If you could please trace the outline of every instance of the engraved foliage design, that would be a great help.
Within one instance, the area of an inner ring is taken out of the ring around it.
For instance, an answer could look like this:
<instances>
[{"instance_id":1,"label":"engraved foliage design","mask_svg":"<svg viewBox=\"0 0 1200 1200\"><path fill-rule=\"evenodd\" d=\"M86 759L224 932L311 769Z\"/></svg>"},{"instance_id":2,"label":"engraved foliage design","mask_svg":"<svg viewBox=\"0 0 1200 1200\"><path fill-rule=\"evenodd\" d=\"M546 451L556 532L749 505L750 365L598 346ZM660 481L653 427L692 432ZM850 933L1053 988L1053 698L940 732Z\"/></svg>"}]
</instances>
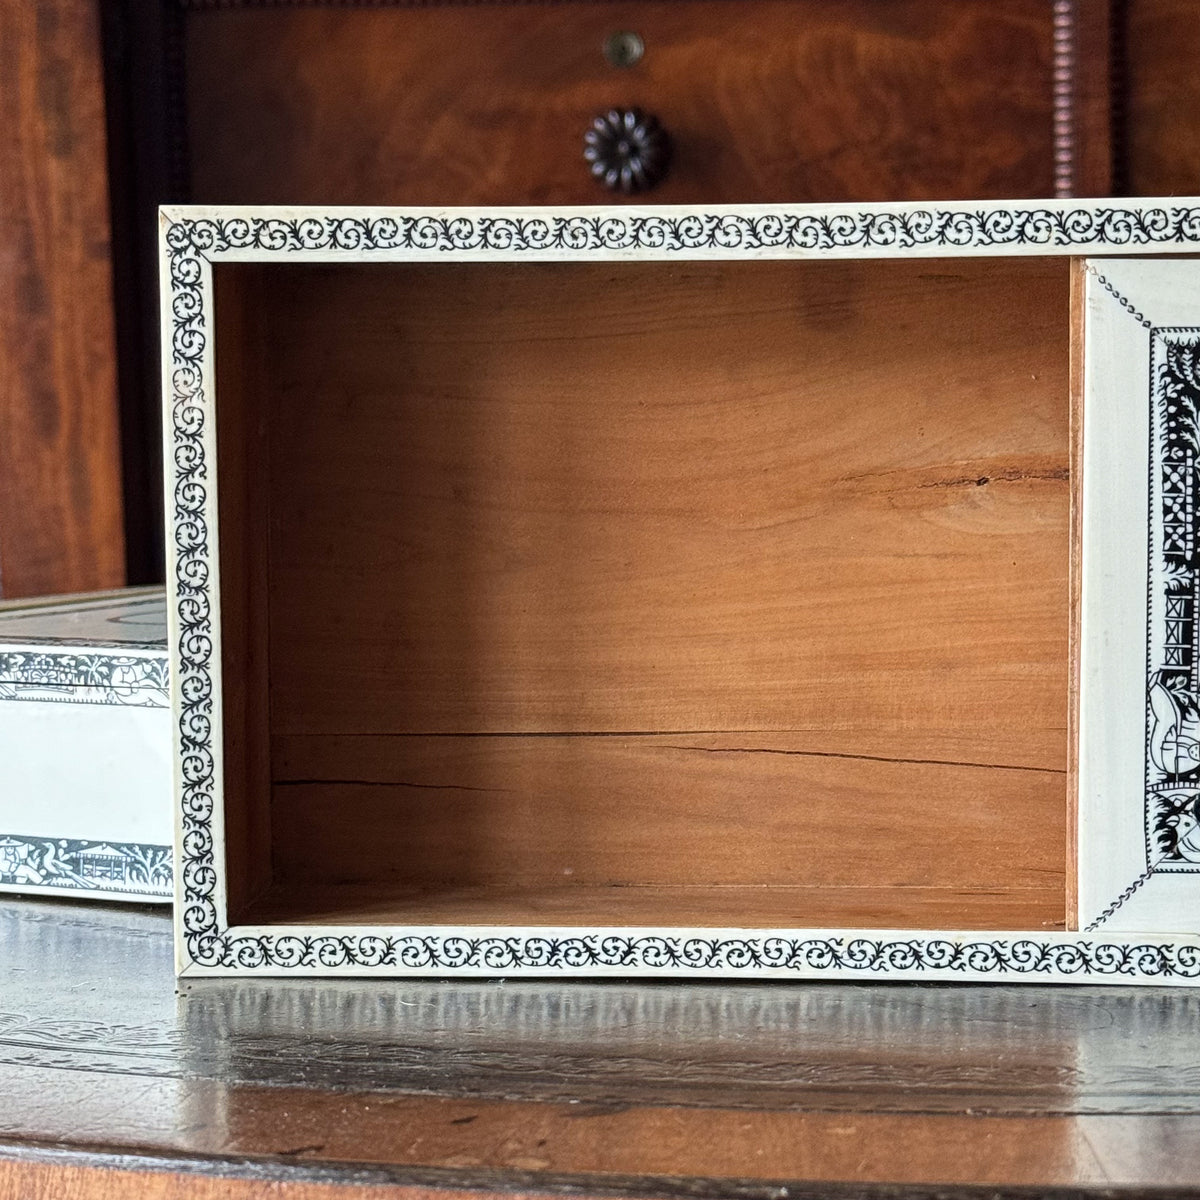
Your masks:
<instances>
[{"instance_id":1,"label":"engraved foliage design","mask_svg":"<svg viewBox=\"0 0 1200 1200\"><path fill-rule=\"evenodd\" d=\"M1053 978L1086 975L1155 979L1200 977L1200 950L1185 943L1125 944L1050 935L1007 938L983 934L962 939L900 935L748 934L703 936L668 931L457 933L261 933L223 928L218 916L218 879L214 844L215 742L212 478L205 447L210 400L204 373L210 335L206 262L215 258L363 257L378 251L398 257L645 254L658 257L755 253L838 254L974 252L1029 253L1038 249L1173 246L1200 242L1200 208L1064 206L812 212L808 210L663 214L304 214L293 216L201 215L170 220L165 232L169 321L170 441L179 701L177 734L182 793L182 925L188 955L199 968L317 970L335 968L470 971L712 972Z\"/></svg>"}]
</instances>

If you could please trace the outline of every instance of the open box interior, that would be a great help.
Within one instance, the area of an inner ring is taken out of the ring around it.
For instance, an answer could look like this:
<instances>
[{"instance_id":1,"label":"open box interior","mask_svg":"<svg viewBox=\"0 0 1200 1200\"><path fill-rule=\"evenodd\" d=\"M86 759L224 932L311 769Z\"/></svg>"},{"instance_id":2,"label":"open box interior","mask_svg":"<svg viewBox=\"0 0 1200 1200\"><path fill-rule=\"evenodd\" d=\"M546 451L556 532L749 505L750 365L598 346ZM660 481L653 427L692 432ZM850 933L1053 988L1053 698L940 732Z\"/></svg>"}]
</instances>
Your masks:
<instances>
[{"instance_id":1,"label":"open box interior","mask_svg":"<svg viewBox=\"0 0 1200 1200\"><path fill-rule=\"evenodd\" d=\"M445 924L993 929L1063 929L1068 914L1070 445L1070 260L1053 258L807 262L215 265L226 871L231 924Z\"/></svg>"}]
</instances>

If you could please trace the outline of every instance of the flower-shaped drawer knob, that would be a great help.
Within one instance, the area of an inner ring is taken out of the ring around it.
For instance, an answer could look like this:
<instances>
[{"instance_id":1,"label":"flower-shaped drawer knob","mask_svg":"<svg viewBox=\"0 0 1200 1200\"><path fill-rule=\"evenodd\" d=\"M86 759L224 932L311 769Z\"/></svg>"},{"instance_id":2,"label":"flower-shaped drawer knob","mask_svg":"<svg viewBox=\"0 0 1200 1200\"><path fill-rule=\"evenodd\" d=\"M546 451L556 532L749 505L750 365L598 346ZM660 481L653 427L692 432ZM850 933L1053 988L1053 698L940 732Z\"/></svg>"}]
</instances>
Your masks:
<instances>
[{"instance_id":1,"label":"flower-shaped drawer knob","mask_svg":"<svg viewBox=\"0 0 1200 1200\"><path fill-rule=\"evenodd\" d=\"M585 136L584 156L590 165L592 174L610 190L629 194L645 191L657 185L667 175L671 154L671 141L666 131L654 116L633 108L612 110L594 119Z\"/></svg>"}]
</instances>

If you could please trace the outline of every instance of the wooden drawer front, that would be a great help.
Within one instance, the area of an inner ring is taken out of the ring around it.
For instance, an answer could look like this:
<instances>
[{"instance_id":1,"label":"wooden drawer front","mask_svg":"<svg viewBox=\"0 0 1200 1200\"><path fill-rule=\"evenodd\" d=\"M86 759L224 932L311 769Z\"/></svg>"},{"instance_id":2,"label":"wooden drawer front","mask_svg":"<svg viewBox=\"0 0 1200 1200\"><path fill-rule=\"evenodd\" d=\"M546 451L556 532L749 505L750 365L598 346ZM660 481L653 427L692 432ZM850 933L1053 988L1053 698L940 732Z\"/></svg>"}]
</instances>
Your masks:
<instances>
[{"instance_id":1,"label":"wooden drawer front","mask_svg":"<svg viewBox=\"0 0 1200 1200\"><path fill-rule=\"evenodd\" d=\"M582 136L595 116L614 107L637 106L659 117L675 143L670 174L648 197L665 203L1032 196L1055 193L1055 70L1059 74L1058 188L1064 191L1064 145L1079 140L1087 123L1063 97L1073 78L1064 38L1077 30L1049 0L1011 0L1003 5L919 0L653 0L643 3L521 4L352 7L191 7L185 17L186 99L192 199L203 202L370 203L596 203L608 195L582 159ZM614 67L603 53L607 38L625 29L641 36L646 52L634 66ZM1103 191L1108 178L1074 179L1077 194ZM1087 158L1076 145L1076 167Z\"/></svg>"}]
</instances>

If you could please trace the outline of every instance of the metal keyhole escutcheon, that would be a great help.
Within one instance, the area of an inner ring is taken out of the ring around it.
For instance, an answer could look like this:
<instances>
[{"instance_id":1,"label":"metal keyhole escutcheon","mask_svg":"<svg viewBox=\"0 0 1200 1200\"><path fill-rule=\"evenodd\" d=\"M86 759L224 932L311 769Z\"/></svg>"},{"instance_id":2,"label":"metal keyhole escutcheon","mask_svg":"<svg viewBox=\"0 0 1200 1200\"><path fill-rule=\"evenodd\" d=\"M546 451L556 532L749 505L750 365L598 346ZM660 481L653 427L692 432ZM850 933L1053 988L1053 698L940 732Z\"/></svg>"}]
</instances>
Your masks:
<instances>
[{"instance_id":1,"label":"metal keyhole escutcheon","mask_svg":"<svg viewBox=\"0 0 1200 1200\"><path fill-rule=\"evenodd\" d=\"M667 175L671 154L671 142L668 134L655 117L636 108L614 109L594 119L584 138L584 157L590 165L591 173L610 190L630 194L646 191L658 184Z\"/></svg>"}]
</instances>

